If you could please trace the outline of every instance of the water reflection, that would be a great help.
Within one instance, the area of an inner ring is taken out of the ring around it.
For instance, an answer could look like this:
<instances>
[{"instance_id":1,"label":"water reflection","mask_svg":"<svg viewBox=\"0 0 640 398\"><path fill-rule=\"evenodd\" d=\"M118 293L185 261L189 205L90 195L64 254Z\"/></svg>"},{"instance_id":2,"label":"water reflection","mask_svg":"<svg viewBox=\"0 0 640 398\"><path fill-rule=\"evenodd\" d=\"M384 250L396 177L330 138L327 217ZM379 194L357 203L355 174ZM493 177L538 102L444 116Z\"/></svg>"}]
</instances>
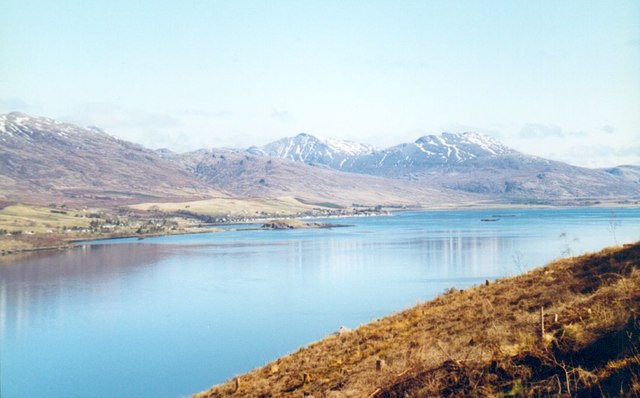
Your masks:
<instances>
[{"instance_id":1,"label":"water reflection","mask_svg":"<svg viewBox=\"0 0 640 398\"><path fill-rule=\"evenodd\" d=\"M110 396L132 396L174 397L191 393L260 365L336 330L341 325L352 327L428 299L453 286L462 288L501 276L515 274L559 256L569 243L574 253L603 246L603 234L609 227L606 211L599 218L570 211L555 212L531 211L493 223L480 223L483 213L443 212L349 220L356 227L327 230L251 231L176 236L100 244L53 254L36 254L0 263L0 326L2 350L3 392L9 396ZM640 210L624 212L615 236L620 242L640 239ZM557 238L566 230L568 238L564 240Z\"/></svg>"},{"instance_id":2,"label":"water reflection","mask_svg":"<svg viewBox=\"0 0 640 398\"><path fill-rule=\"evenodd\" d=\"M281 231L263 232L263 241L240 241L218 242L219 235L210 235L208 243L161 245L156 242L148 243L131 242L114 245L87 245L73 250L51 254L35 254L11 263L0 264L0 316L3 335L9 339L25 338L33 318L43 323L63 317L67 303L76 300L90 303L96 300L108 301L129 294L122 289L130 287L137 278L143 280L158 274L158 267L169 259L178 259L182 266L175 272L182 272L192 265L213 268L198 276L208 282L189 281L193 289L209 292L214 288L216 295L231 294L242 283L265 283L277 279L293 286L302 285L319 295L324 295L322 289L330 289L342 305L348 306L354 294L361 294L367 300L375 300L379 293L381 284L418 284L417 293L401 303L407 305L440 292L440 287L435 290L432 286L442 284L469 284L500 275L501 256L510 239L501 237L496 233L481 235L477 231L439 230L427 233L423 230L414 230L392 236L382 233L361 235L350 231L348 236L299 231L288 234ZM405 294L399 290L377 307L375 313L389 310Z\"/></svg>"},{"instance_id":3,"label":"water reflection","mask_svg":"<svg viewBox=\"0 0 640 398\"><path fill-rule=\"evenodd\" d=\"M16 261L10 262L5 257L0 264L0 318L3 322L0 326L4 336L14 339L29 329L30 319L49 319L61 316L62 306L66 300L80 299L85 296L94 296L109 289L112 294L117 294L120 279L131 276L137 268L157 263L168 251L159 245L123 245L114 250L109 246L84 246L71 250L54 253L35 253L21 257Z\"/></svg>"}]
</instances>

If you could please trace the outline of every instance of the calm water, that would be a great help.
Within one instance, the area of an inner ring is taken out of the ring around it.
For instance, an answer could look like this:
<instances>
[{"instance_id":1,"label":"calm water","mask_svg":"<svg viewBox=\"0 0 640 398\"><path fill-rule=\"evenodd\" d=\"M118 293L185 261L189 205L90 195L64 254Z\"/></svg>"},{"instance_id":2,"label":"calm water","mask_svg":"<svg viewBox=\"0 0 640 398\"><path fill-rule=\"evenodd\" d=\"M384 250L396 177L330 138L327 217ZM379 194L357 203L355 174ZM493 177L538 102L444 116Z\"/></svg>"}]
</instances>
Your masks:
<instances>
[{"instance_id":1,"label":"calm water","mask_svg":"<svg viewBox=\"0 0 640 398\"><path fill-rule=\"evenodd\" d=\"M178 397L194 393L265 363L335 331L342 325L350 328L431 298L450 287L464 287L502 276L514 275L563 255L593 251L609 245L640 240L640 209L505 210L405 213L394 216L339 220L355 226L328 230L250 231L166 237L142 240L111 240L64 252L0 262L0 396L5 397ZM482 223L481 219L495 216L499 221Z\"/></svg>"}]
</instances>

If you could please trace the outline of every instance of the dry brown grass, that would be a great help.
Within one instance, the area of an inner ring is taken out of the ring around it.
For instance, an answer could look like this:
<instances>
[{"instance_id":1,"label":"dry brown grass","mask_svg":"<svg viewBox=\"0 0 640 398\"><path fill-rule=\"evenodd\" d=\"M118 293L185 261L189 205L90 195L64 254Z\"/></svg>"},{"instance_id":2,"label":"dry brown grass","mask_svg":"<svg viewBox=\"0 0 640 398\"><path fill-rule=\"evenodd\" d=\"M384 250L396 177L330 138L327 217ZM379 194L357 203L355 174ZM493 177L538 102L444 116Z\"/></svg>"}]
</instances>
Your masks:
<instances>
[{"instance_id":1,"label":"dry brown grass","mask_svg":"<svg viewBox=\"0 0 640 398\"><path fill-rule=\"evenodd\" d=\"M334 335L198 395L202 397L296 397L300 396L333 397L515 396L640 396L640 390L640 247L640 243L608 249L595 254L560 260L520 276L462 291L452 291L433 300L346 333ZM541 306L544 310L545 329L541 334Z\"/></svg>"},{"instance_id":2,"label":"dry brown grass","mask_svg":"<svg viewBox=\"0 0 640 398\"><path fill-rule=\"evenodd\" d=\"M72 227L88 227L90 220L85 218L80 218L81 211L74 209L59 209L43 206L20 204L11 204L0 209L0 229L11 232L18 231L37 233L42 233L55 228L63 226Z\"/></svg>"},{"instance_id":3,"label":"dry brown grass","mask_svg":"<svg viewBox=\"0 0 640 398\"><path fill-rule=\"evenodd\" d=\"M26 251L51 249L64 248L69 247L69 244L65 237L59 234L36 234L32 235L8 236L0 236L0 255L3 255L7 253L16 253Z\"/></svg>"},{"instance_id":4,"label":"dry brown grass","mask_svg":"<svg viewBox=\"0 0 640 398\"><path fill-rule=\"evenodd\" d=\"M291 197L285 197L270 199L250 198L232 198L221 197L209 199L186 202L151 203L143 203L130 206L131 208L139 210L148 210L152 208L158 208L163 211L168 212L173 212L181 210L188 210L195 213L211 216L257 217L263 214L272 216L277 215L288 216L312 210L316 206L303 203Z\"/></svg>"},{"instance_id":5,"label":"dry brown grass","mask_svg":"<svg viewBox=\"0 0 640 398\"><path fill-rule=\"evenodd\" d=\"M12 254L37 250L67 248L75 241L127 236L144 236L204 232L214 232L211 228L201 229L197 220L152 212L132 211L127 211L125 215L119 215L118 209L94 208L90 209L62 208L51 206L45 206L0 202L0 255ZM148 224L166 223L162 229L151 230ZM118 225L108 229L102 230L99 226L112 223L117 220ZM97 227L91 228L91 222L98 223Z\"/></svg>"}]
</instances>

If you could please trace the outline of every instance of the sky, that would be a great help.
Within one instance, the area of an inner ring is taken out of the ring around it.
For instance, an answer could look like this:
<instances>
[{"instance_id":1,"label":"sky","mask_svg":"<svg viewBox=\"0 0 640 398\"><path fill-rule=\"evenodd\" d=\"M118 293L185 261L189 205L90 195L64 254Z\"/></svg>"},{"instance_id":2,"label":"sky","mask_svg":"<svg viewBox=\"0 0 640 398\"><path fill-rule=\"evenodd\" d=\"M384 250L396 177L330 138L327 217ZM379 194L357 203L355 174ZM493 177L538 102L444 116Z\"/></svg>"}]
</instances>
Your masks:
<instances>
[{"instance_id":1,"label":"sky","mask_svg":"<svg viewBox=\"0 0 640 398\"><path fill-rule=\"evenodd\" d=\"M180 152L205 147L250 147L303 132L319 136L362 142L382 147L413 141L428 133L476 131L485 133L521 151L582 166L601 167L640 162L640 1L490 1L341 1L321 0L264 1L64 0L4 0L0 20L0 113L18 111L85 125L95 125L113 135L154 148L164 147Z\"/></svg>"}]
</instances>

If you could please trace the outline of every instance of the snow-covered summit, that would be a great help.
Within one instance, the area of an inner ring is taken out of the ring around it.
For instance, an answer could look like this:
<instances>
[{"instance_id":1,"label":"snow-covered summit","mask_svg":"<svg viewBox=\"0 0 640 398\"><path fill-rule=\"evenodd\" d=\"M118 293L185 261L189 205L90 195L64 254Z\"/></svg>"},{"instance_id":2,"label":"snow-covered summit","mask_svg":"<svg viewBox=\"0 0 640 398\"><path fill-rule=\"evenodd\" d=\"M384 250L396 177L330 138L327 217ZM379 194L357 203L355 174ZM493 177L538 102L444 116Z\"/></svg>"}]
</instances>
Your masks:
<instances>
[{"instance_id":1,"label":"snow-covered summit","mask_svg":"<svg viewBox=\"0 0 640 398\"><path fill-rule=\"evenodd\" d=\"M453 133L444 132L440 135L428 135L421 137L415 141L415 145L425 154L452 162L460 162L483 157L507 154L516 152L489 136L475 132Z\"/></svg>"},{"instance_id":2,"label":"snow-covered summit","mask_svg":"<svg viewBox=\"0 0 640 398\"><path fill-rule=\"evenodd\" d=\"M351 162L356 157L366 155L374 152L376 148L372 146L355 142L342 140L321 138L305 133L301 133L294 137L284 138L261 147L252 147L248 151L254 154L259 154L301 162L323 164L336 169L341 169Z\"/></svg>"},{"instance_id":3,"label":"snow-covered summit","mask_svg":"<svg viewBox=\"0 0 640 398\"><path fill-rule=\"evenodd\" d=\"M9 138L20 138L29 141L35 139L52 138L57 139L78 138L96 134L108 135L98 128L93 126L85 128L72 124L44 117L37 117L18 112L11 112L11 113L0 115L0 140L6 141Z\"/></svg>"},{"instance_id":4,"label":"snow-covered summit","mask_svg":"<svg viewBox=\"0 0 640 398\"><path fill-rule=\"evenodd\" d=\"M282 158L299 162L324 165L338 170L361 173L370 173L382 175L395 175L399 169L402 173L408 168L445 166L478 159L484 159L518 153L493 138L483 134L474 132L454 133L445 132L439 135L426 135L419 138L414 142L405 143L381 150L369 145L354 142L323 138L303 133L294 137L284 138L261 147L252 147L247 150L250 154Z\"/></svg>"}]
</instances>

